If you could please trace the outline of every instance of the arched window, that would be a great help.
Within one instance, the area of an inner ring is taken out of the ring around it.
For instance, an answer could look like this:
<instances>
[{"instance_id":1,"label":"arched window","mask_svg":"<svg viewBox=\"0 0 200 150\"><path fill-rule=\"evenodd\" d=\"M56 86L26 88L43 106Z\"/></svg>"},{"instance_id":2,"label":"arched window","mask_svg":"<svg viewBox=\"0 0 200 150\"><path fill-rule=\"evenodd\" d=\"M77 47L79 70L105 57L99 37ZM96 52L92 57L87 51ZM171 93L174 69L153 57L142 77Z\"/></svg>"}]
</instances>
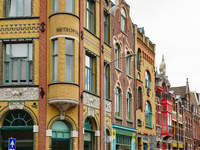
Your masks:
<instances>
[{"instance_id":1,"label":"arched window","mask_svg":"<svg viewBox=\"0 0 200 150\"><path fill-rule=\"evenodd\" d=\"M126 32L126 16L124 8L121 8L121 30L124 32Z\"/></svg>"},{"instance_id":2,"label":"arched window","mask_svg":"<svg viewBox=\"0 0 200 150\"><path fill-rule=\"evenodd\" d=\"M140 57L141 53L139 48L138 50L137 57L137 69L140 70Z\"/></svg>"},{"instance_id":3,"label":"arched window","mask_svg":"<svg viewBox=\"0 0 200 150\"><path fill-rule=\"evenodd\" d=\"M115 112L116 116L121 117L121 91L119 85L118 85L115 90L115 108L116 106Z\"/></svg>"},{"instance_id":4,"label":"arched window","mask_svg":"<svg viewBox=\"0 0 200 150\"><path fill-rule=\"evenodd\" d=\"M93 150L94 144L94 135L93 126L90 118L86 118L84 125L84 150Z\"/></svg>"},{"instance_id":5,"label":"arched window","mask_svg":"<svg viewBox=\"0 0 200 150\"><path fill-rule=\"evenodd\" d=\"M130 120L131 120L131 99L132 99L130 91L128 91L127 96L127 119Z\"/></svg>"},{"instance_id":6,"label":"arched window","mask_svg":"<svg viewBox=\"0 0 200 150\"><path fill-rule=\"evenodd\" d=\"M115 59L119 59L116 61L116 67L120 69L120 58L119 60L120 56L120 46L117 42L116 44L115 49Z\"/></svg>"},{"instance_id":7,"label":"arched window","mask_svg":"<svg viewBox=\"0 0 200 150\"><path fill-rule=\"evenodd\" d=\"M31 16L31 0L8 0L7 3L7 16L10 17L16 17L27 16Z\"/></svg>"},{"instance_id":8,"label":"arched window","mask_svg":"<svg viewBox=\"0 0 200 150\"><path fill-rule=\"evenodd\" d=\"M131 75L131 57L127 57L127 74L130 75ZM127 55L130 55L129 51L128 53L127 51Z\"/></svg>"},{"instance_id":9,"label":"arched window","mask_svg":"<svg viewBox=\"0 0 200 150\"><path fill-rule=\"evenodd\" d=\"M150 127L151 127L151 107L149 102L148 100L145 104L145 126Z\"/></svg>"},{"instance_id":10,"label":"arched window","mask_svg":"<svg viewBox=\"0 0 200 150\"><path fill-rule=\"evenodd\" d=\"M63 121L57 121L53 124L52 129L52 148L53 150L56 149L54 150L59 149L66 149L64 148L70 149L70 128L68 124Z\"/></svg>"},{"instance_id":11,"label":"arched window","mask_svg":"<svg viewBox=\"0 0 200 150\"><path fill-rule=\"evenodd\" d=\"M95 8L94 10L95 4L93 0L86 0L86 28L90 31L94 33L94 15L95 13L94 14Z\"/></svg>"},{"instance_id":12,"label":"arched window","mask_svg":"<svg viewBox=\"0 0 200 150\"><path fill-rule=\"evenodd\" d=\"M138 74L137 79L140 80L140 73L138 71Z\"/></svg>"},{"instance_id":13,"label":"arched window","mask_svg":"<svg viewBox=\"0 0 200 150\"><path fill-rule=\"evenodd\" d=\"M14 110L7 114L3 121L1 129L1 133L2 137L1 141L2 141L1 145L1 149L8 149L8 142L7 142L10 137L12 137L16 138L17 148L20 149L26 149L28 150L33 149L34 145L33 144L33 120L31 116L26 112L23 110Z\"/></svg>"},{"instance_id":14,"label":"arched window","mask_svg":"<svg viewBox=\"0 0 200 150\"><path fill-rule=\"evenodd\" d=\"M141 107L142 94L141 91L142 93L141 87L139 87L138 90L138 106Z\"/></svg>"},{"instance_id":15,"label":"arched window","mask_svg":"<svg viewBox=\"0 0 200 150\"><path fill-rule=\"evenodd\" d=\"M148 70L145 72L145 85L147 89L147 96L150 96L150 82L151 84L150 79L150 74Z\"/></svg>"}]
</instances>

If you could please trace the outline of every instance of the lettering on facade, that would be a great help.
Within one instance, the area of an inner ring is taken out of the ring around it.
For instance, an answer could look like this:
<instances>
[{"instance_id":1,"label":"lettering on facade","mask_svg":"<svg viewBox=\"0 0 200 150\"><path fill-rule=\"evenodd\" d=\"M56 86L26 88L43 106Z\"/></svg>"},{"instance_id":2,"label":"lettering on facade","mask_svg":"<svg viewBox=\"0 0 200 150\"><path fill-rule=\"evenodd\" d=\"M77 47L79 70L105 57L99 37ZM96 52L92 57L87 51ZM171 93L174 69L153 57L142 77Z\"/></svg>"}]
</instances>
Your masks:
<instances>
[{"instance_id":1,"label":"lettering on facade","mask_svg":"<svg viewBox=\"0 0 200 150\"><path fill-rule=\"evenodd\" d=\"M56 28L56 32L67 32L74 33L79 36L79 32L76 30L72 28L60 27L61 28Z\"/></svg>"}]
</instances>

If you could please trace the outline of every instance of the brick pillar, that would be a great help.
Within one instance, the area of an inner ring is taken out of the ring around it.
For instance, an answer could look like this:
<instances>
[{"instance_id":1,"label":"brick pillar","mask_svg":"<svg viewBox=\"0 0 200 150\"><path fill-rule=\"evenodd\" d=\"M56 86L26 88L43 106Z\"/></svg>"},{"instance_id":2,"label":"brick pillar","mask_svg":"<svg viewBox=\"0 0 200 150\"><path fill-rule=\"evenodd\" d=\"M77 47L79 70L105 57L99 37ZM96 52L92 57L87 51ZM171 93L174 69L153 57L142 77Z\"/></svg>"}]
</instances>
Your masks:
<instances>
[{"instance_id":1,"label":"brick pillar","mask_svg":"<svg viewBox=\"0 0 200 150\"><path fill-rule=\"evenodd\" d=\"M79 104L78 121L78 150L82 150L84 149L83 144L84 137L83 136L83 129L84 125L83 118L83 99L82 101L81 96L83 93L84 86L83 84L84 76L83 71L84 73L83 63L84 65L84 48L83 44L84 44L83 40L81 38L81 31L83 34L84 28L84 2L83 0L79 0L79 16L80 20L79 25L79 87Z\"/></svg>"},{"instance_id":2,"label":"brick pillar","mask_svg":"<svg viewBox=\"0 0 200 150\"><path fill-rule=\"evenodd\" d=\"M40 27L39 38L39 124L38 143L38 150L46 150L46 105L47 97L46 99L47 91L47 0L40 0L40 17L39 21ZM42 23L43 21L45 25L44 26L45 31L43 33L40 29L42 29ZM40 94L42 90L43 89L44 94L43 98Z\"/></svg>"},{"instance_id":3,"label":"brick pillar","mask_svg":"<svg viewBox=\"0 0 200 150\"><path fill-rule=\"evenodd\" d=\"M103 150L104 148L104 143L103 145L102 141L104 137L104 108L105 110L104 105L104 54L102 50L102 45L104 48L104 1L102 0L100 0L100 84L101 82L100 87L100 97L101 95L100 100L100 150Z\"/></svg>"}]
</instances>

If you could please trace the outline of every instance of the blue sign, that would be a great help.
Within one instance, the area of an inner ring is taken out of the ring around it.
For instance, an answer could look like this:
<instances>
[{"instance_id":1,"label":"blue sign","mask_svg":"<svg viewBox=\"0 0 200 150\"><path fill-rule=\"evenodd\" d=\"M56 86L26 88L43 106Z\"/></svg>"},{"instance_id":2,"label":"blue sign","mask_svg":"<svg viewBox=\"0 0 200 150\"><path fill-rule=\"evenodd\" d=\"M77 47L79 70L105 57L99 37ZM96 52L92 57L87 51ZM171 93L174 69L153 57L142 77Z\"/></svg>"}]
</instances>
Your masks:
<instances>
[{"instance_id":1,"label":"blue sign","mask_svg":"<svg viewBox=\"0 0 200 150\"><path fill-rule=\"evenodd\" d=\"M16 148L16 139L14 138L9 138L8 145L8 150L15 150Z\"/></svg>"}]
</instances>

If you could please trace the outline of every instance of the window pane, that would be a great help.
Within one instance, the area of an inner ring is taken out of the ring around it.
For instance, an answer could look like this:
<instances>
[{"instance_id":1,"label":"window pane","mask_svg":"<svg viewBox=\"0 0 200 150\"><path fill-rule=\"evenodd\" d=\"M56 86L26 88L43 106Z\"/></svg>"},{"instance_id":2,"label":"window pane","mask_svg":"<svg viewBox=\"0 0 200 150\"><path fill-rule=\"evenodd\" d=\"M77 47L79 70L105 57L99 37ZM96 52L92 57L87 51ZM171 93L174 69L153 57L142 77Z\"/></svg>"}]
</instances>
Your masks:
<instances>
[{"instance_id":1,"label":"window pane","mask_svg":"<svg viewBox=\"0 0 200 150\"><path fill-rule=\"evenodd\" d=\"M31 0L24 0L25 6L25 7L24 10L25 8L24 15L25 16L31 16Z\"/></svg>"},{"instance_id":2,"label":"window pane","mask_svg":"<svg viewBox=\"0 0 200 150\"><path fill-rule=\"evenodd\" d=\"M166 114L163 114L163 124L166 124Z\"/></svg>"},{"instance_id":3,"label":"window pane","mask_svg":"<svg viewBox=\"0 0 200 150\"><path fill-rule=\"evenodd\" d=\"M65 72L66 76L66 80L68 81L71 81L72 79L72 73L73 65L72 67L73 63L73 58L70 56L66 56L66 66L65 64L66 68L66 74Z\"/></svg>"},{"instance_id":4,"label":"window pane","mask_svg":"<svg viewBox=\"0 0 200 150\"><path fill-rule=\"evenodd\" d=\"M66 0L66 10L67 12L71 12L72 14L73 10L73 0Z\"/></svg>"},{"instance_id":5,"label":"window pane","mask_svg":"<svg viewBox=\"0 0 200 150\"><path fill-rule=\"evenodd\" d=\"M26 82L26 59L21 59L20 62L20 82Z\"/></svg>"},{"instance_id":6,"label":"window pane","mask_svg":"<svg viewBox=\"0 0 200 150\"><path fill-rule=\"evenodd\" d=\"M12 57L27 57L27 44L12 44L11 48L12 46Z\"/></svg>"},{"instance_id":7,"label":"window pane","mask_svg":"<svg viewBox=\"0 0 200 150\"><path fill-rule=\"evenodd\" d=\"M85 59L86 67L89 67L90 69L90 57L86 55Z\"/></svg>"},{"instance_id":8,"label":"window pane","mask_svg":"<svg viewBox=\"0 0 200 150\"><path fill-rule=\"evenodd\" d=\"M18 59L13 59L12 62L12 82L18 82Z\"/></svg>"},{"instance_id":9,"label":"window pane","mask_svg":"<svg viewBox=\"0 0 200 150\"><path fill-rule=\"evenodd\" d=\"M54 8L53 12L55 13L58 12L58 0L54 0L54 7L53 10Z\"/></svg>"},{"instance_id":10,"label":"window pane","mask_svg":"<svg viewBox=\"0 0 200 150\"><path fill-rule=\"evenodd\" d=\"M32 82L33 67L32 62L30 62L29 65L29 82Z\"/></svg>"},{"instance_id":11,"label":"window pane","mask_svg":"<svg viewBox=\"0 0 200 150\"><path fill-rule=\"evenodd\" d=\"M10 6L9 10L10 8L9 12L9 16L12 17L12 16L16 16L16 0L10 0Z\"/></svg>"},{"instance_id":12,"label":"window pane","mask_svg":"<svg viewBox=\"0 0 200 150\"><path fill-rule=\"evenodd\" d=\"M58 54L58 40L55 40L54 43L53 54Z\"/></svg>"},{"instance_id":13,"label":"window pane","mask_svg":"<svg viewBox=\"0 0 200 150\"><path fill-rule=\"evenodd\" d=\"M87 14L86 24L86 28L89 29L90 29L89 23L90 25L89 20L89 11L87 9L87 13L86 16Z\"/></svg>"},{"instance_id":14,"label":"window pane","mask_svg":"<svg viewBox=\"0 0 200 150\"><path fill-rule=\"evenodd\" d=\"M70 138L70 133L68 132L66 133L64 133L64 137L62 138Z\"/></svg>"},{"instance_id":15,"label":"window pane","mask_svg":"<svg viewBox=\"0 0 200 150\"><path fill-rule=\"evenodd\" d=\"M5 59L7 62L9 60L10 52L10 44L6 44L6 48Z\"/></svg>"},{"instance_id":16,"label":"window pane","mask_svg":"<svg viewBox=\"0 0 200 150\"><path fill-rule=\"evenodd\" d=\"M57 132L57 138L63 138L63 132Z\"/></svg>"},{"instance_id":17,"label":"window pane","mask_svg":"<svg viewBox=\"0 0 200 150\"><path fill-rule=\"evenodd\" d=\"M5 76L5 81L6 83L9 82L9 63L6 63L6 67L5 65L6 69Z\"/></svg>"},{"instance_id":18,"label":"window pane","mask_svg":"<svg viewBox=\"0 0 200 150\"><path fill-rule=\"evenodd\" d=\"M58 71L58 57L54 57L54 81L57 81L57 77L58 73L57 75Z\"/></svg>"},{"instance_id":19,"label":"window pane","mask_svg":"<svg viewBox=\"0 0 200 150\"><path fill-rule=\"evenodd\" d=\"M65 42L65 53L68 54L73 54L73 40L66 39Z\"/></svg>"},{"instance_id":20,"label":"window pane","mask_svg":"<svg viewBox=\"0 0 200 150\"><path fill-rule=\"evenodd\" d=\"M33 60L33 56L32 43L30 43L29 46L29 60Z\"/></svg>"},{"instance_id":21,"label":"window pane","mask_svg":"<svg viewBox=\"0 0 200 150\"><path fill-rule=\"evenodd\" d=\"M23 16L23 0L18 0L18 10L17 8L18 12L18 15L16 16Z\"/></svg>"}]
</instances>

